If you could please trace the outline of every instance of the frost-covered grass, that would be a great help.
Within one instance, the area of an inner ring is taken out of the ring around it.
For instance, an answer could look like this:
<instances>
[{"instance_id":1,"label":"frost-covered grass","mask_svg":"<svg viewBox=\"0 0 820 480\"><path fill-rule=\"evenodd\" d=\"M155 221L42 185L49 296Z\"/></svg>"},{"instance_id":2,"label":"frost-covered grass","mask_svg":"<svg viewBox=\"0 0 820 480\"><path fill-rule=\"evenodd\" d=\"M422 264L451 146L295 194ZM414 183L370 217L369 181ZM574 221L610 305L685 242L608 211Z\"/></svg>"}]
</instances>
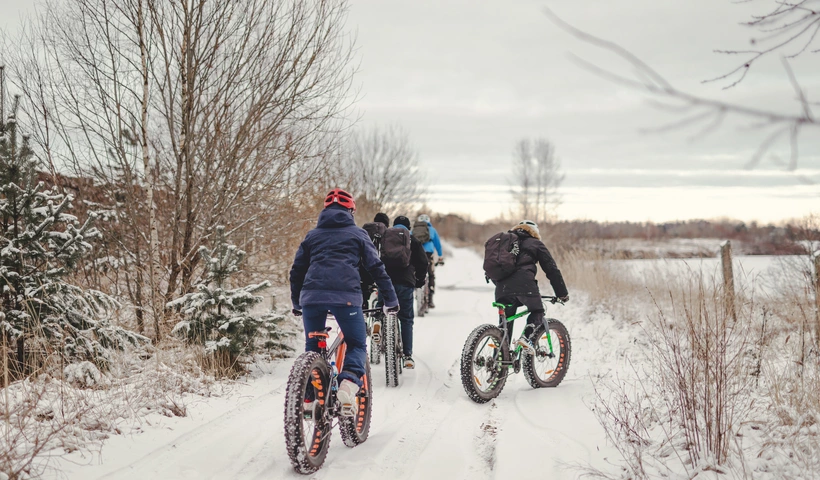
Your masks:
<instances>
[{"instance_id":1,"label":"frost-covered grass","mask_svg":"<svg viewBox=\"0 0 820 480\"><path fill-rule=\"evenodd\" d=\"M102 373L90 362L67 365L62 376L44 373L10 385L0 397L0 412L7 418L0 439L0 470L12 478L39 477L48 467L48 456L65 452L99 448L104 440L111 435L134 431L148 415L182 416L186 414L185 399L187 394L207 396L219 390L213 378L199 369L190 350L176 349L168 350L158 349L150 360L144 360L135 352L125 352L112 355L109 371Z\"/></svg>"},{"instance_id":2,"label":"frost-covered grass","mask_svg":"<svg viewBox=\"0 0 820 480\"><path fill-rule=\"evenodd\" d=\"M218 379L210 372L202 369L202 349L177 345L162 345L149 359L134 351L113 354L107 372L100 372L94 364L86 362L65 366L63 375L46 373L9 385L0 396L0 415L5 416L0 437L0 479L3 473L10 478L38 478L49 469L49 458L77 451L99 451L106 439L113 435L138 433L157 416L176 417L186 416L189 403L224 394L232 389L233 381L225 379Z\"/></svg>"},{"instance_id":3,"label":"frost-covered grass","mask_svg":"<svg viewBox=\"0 0 820 480\"><path fill-rule=\"evenodd\" d=\"M594 475L611 478L714 478L718 475L730 478L816 478L820 469L820 433L816 424L820 417L820 361L814 335L813 293L804 258L773 259L768 269L757 269L754 280L736 271L736 284L740 285L736 318L726 311L719 279L713 278L714 272L687 268L665 268L668 262L644 265L641 275L602 259L586 257L559 262L570 284L589 292L598 308L640 331L611 374L595 383L597 397L593 409L622 458L618 472L588 471ZM752 287L764 283L765 289Z\"/></svg>"}]
</instances>

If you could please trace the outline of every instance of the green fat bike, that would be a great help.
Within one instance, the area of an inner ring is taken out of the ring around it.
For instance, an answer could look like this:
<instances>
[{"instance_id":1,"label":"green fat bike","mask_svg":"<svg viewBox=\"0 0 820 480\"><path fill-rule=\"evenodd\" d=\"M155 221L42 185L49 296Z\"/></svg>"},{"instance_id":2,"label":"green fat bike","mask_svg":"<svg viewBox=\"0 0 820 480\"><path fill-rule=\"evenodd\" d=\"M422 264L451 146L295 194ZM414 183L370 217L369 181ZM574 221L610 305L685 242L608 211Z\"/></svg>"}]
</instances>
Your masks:
<instances>
[{"instance_id":1,"label":"green fat bike","mask_svg":"<svg viewBox=\"0 0 820 480\"><path fill-rule=\"evenodd\" d=\"M497 307L499 316L499 325L484 324L477 327L472 331L464 345L461 358L461 378L464 389L470 398L477 403L485 403L499 395L502 390L511 371L515 373L522 371L529 384L534 388L557 387L564 378L570 362L571 350L570 336L566 328L559 320L545 317L541 325L537 326L530 338L533 339L534 354L527 354L519 344L512 350L508 330L512 329L504 328L505 322L512 322L516 319L529 314L529 309L506 318L505 309L511 305L494 302L492 306ZM561 301L555 296L541 296L553 304Z\"/></svg>"}]
</instances>

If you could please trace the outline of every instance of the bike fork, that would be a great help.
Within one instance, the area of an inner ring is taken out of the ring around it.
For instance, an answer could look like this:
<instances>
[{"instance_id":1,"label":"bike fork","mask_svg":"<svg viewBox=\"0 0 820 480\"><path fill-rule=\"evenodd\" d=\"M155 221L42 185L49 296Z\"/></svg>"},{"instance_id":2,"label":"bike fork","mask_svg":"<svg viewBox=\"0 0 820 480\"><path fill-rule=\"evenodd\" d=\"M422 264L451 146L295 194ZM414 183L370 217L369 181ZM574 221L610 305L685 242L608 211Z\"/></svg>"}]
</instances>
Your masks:
<instances>
[{"instance_id":1,"label":"bike fork","mask_svg":"<svg viewBox=\"0 0 820 480\"><path fill-rule=\"evenodd\" d=\"M545 335L546 335L549 348L549 354L548 354L551 358L554 354L554 351L552 343L552 341L550 333L549 322L546 317L545 315L542 319L542 323L544 324L545 330Z\"/></svg>"}]
</instances>

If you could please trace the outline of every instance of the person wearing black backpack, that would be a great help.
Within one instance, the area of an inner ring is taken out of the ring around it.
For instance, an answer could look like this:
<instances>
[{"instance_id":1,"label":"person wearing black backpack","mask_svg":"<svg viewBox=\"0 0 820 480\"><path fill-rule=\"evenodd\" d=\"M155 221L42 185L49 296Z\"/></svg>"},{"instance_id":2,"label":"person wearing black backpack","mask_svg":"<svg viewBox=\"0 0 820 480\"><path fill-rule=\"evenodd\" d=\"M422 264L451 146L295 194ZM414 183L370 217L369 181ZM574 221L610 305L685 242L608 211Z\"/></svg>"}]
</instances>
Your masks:
<instances>
[{"instance_id":1,"label":"person wearing black backpack","mask_svg":"<svg viewBox=\"0 0 820 480\"><path fill-rule=\"evenodd\" d=\"M380 255L381 251L382 240L385 232L390 226L390 221L387 214L380 212L375 215L373 222L365 223L362 227L367 233ZM375 283L370 275L365 268L360 267L361 285L363 296L363 309L369 309L368 302L372 292L376 287ZM373 333L379 333L377 330Z\"/></svg>"},{"instance_id":2,"label":"person wearing black backpack","mask_svg":"<svg viewBox=\"0 0 820 480\"><path fill-rule=\"evenodd\" d=\"M527 324L521 337L513 345L520 345L529 354L535 353L531 337L536 325L543 321L545 313L538 284L535 278L537 271L537 264L541 266L557 296L565 303L569 300L568 291L561 273L554 259L541 239L537 224L529 220L524 220L507 232L496 235L489 239L485 245L484 269L488 278L496 285L495 296L497 302L512 305L505 312L507 317L514 315L519 306L526 306L531 312L527 319ZM503 327L507 329L508 336L512 338L512 322L505 322Z\"/></svg>"},{"instance_id":3,"label":"person wearing black backpack","mask_svg":"<svg viewBox=\"0 0 820 480\"><path fill-rule=\"evenodd\" d=\"M443 266L442 249L440 238L436 230L432 225L430 217L426 214L420 214L417 219L412 228L412 235L421 242L428 258L428 281L429 293L427 301L429 308L436 308L433 299L435 291L435 266ZM438 256L438 260L434 262L434 251Z\"/></svg>"},{"instance_id":4,"label":"person wearing black backpack","mask_svg":"<svg viewBox=\"0 0 820 480\"><path fill-rule=\"evenodd\" d=\"M400 308L397 316L400 322L404 362L404 368L413 369L415 365L413 357L414 289L423 287L428 270L428 257L421 242L411 235L410 228L410 220L405 216L397 216L394 221L394 226L385 232L385 240L383 244L382 257L387 273L390 277L398 298Z\"/></svg>"}]
</instances>

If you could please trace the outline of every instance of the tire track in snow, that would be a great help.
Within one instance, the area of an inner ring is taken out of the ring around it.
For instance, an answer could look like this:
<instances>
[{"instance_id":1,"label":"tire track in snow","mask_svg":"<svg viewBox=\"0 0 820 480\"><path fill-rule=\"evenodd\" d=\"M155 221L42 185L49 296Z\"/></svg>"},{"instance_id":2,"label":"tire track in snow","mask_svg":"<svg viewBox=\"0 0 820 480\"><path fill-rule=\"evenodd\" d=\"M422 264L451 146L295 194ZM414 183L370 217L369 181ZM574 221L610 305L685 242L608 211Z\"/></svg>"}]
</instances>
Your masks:
<instances>
[{"instance_id":1,"label":"tire track in snow","mask_svg":"<svg viewBox=\"0 0 820 480\"><path fill-rule=\"evenodd\" d=\"M271 443L275 434L269 431L266 436L248 435L248 418L257 426L256 418L272 411L280 412L287 383L285 378L277 387L255 398L242 403L225 414L197 427L190 431L159 447L133 462L116 470L99 477L100 479L155 478L215 478L225 474L232 477L237 458L248 458L246 464L255 464L256 452L265 451L267 443ZM209 459L209 463L215 463L214 467L205 472L201 470L203 457ZM231 464L219 466L215 458L232 458ZM213 455L206 455L203 450L213 450Z\"/></svg>"}]
</instances>

